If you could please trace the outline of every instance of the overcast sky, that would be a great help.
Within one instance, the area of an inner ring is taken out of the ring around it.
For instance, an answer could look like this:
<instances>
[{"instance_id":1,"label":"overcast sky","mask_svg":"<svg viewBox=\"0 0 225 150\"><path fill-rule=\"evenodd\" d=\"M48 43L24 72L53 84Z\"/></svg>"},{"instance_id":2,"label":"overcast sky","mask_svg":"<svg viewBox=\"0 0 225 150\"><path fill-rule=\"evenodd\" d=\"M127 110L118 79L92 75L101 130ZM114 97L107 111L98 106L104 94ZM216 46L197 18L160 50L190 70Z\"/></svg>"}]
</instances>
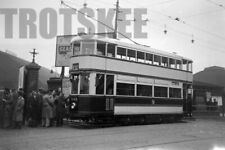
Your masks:
<instances>
[{"instance_id":1,"label":"overcast sky","mask_svg":"<svg viewBox=\"0 0 225 150\"><path fill-rule=\"evenodd\" d=\"M193 67L195 73L202 70L206 67L213 66L218 66L225 67L225 1L221 0L144 0L120 0L120 8L147 8L147 15L142 16L144 19L148 19L147 25L143 27L143 31L148 33L148 39L133 39L136 41L143 44L148 45L154 48L170 52L175 52L179 55L192 59L194 63ZM58 14L57 33L59 35L63 34L63 17L58 13L60 8L65 8L65 6L60 5L60 0L0 0L0 8L31 8L35 10L37 19L36 23L37 29L37 38L33 39L19 39L19 11L13 18L13 38L9 39L5 39L5 20L4 15L0 15L0 50L4 51L9 50L14 53L19 57L31 61L33 57L28 53L35 47L39 53L37 57L37 63L48 68L53 68L55 61L56 38L46 39L40 36L39 31L39 13L45 8L50 7L55 9ZM95 9L95 19L98 12L95 8L114 8L115 6L116 0L66 0L64 1L72 7L79 9L83 7L83 3L86 2L88 7ZM73 34L77 34L77 28L82 27L77 20L77 15L74 15L72 22L73 26ZM133 15L128 15L128 19L133 19ZM132 26L128 27L128 31L133 28ZM167 30L167 35L162 31ZM194 43L190 42L194 38Z\"/></svg>"}]
</instances>

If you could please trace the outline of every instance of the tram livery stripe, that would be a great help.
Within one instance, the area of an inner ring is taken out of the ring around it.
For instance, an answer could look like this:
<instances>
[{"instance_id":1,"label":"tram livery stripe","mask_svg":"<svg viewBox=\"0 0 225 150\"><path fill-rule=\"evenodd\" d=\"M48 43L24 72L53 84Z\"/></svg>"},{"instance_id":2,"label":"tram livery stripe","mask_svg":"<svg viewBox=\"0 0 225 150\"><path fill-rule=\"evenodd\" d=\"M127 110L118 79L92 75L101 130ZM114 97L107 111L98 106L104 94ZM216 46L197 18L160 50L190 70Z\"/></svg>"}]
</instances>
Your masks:
<instances>
[{"instance_id":1,"label":"tram livery stripe","mask_svg":"<svg viewBox=\"0 0 225 150\"><path fill-rule=\"evenodd\" d=\"M134 115L141 114L182 114L183 112L183 108L181 107L173 107L169 106L171 107L163 106L144 106L146 107L140 106L115 106L114 109L114 114L117 115L125 115L136 114Z\"/></svg>"}]
</instances>

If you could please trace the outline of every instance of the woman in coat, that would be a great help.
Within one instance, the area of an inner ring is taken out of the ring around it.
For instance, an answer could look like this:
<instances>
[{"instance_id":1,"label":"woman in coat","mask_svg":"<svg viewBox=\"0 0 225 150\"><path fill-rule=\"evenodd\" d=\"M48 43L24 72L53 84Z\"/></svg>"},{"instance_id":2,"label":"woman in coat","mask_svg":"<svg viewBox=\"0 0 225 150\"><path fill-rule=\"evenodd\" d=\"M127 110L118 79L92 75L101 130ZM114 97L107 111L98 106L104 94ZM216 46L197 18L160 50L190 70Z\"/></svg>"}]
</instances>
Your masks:
<instances>
[{"instance_id":1,"label":"woman in coat","mask_svg":"<svg viewBox=\"0 0 225 150\"><path fill-rule=\"evenodd\" d=\"M52 108L50 100L51 96L49 91L49 93L47 92L46 91L44 97L43 95L42 104L42 126L45 127L50 127L50 120L52 117Z\"/></svg>"},{"instance_id":2,"label":"woman in coat","mask_svg":"<svg viewBox=\"0 0 225 150\"><path fill-rule=\"evenodd\" d=\"M15 128L21 128L22 126L23 117L24 103L23 92L21 91L18 92L18 97L17 102L14 109L13 121L15 122Z\"/></svg>"}]
</instances>

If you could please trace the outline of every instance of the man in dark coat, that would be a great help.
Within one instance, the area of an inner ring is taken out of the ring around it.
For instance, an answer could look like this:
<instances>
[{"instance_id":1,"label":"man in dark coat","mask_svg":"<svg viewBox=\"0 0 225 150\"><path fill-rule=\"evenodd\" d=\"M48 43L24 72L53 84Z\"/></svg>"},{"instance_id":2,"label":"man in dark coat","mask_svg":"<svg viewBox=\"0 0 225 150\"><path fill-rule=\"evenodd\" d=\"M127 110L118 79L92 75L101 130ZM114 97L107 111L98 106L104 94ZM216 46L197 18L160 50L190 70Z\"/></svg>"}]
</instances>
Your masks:
<instances>
[{"instance_id":1,"label":"man in dark coat","mask_svg":"<svg viewBox=\"0 0 225 150\"><path fill-rule=\"evenodd\" d=\"M34 127L36 127L38 124L40 117L40 110L41 104L40 106L41 101L40 97L38 95L35 91L32 91L32 92L28 99L29 113L30 118L29 125L29 126Z\"/></svg>"},{"instance_id":2,"label":"man in dark coat","mask_svg":"<svg viewBox=\"0 0 225 150\"><path fill-rule=\"evenodd\" d=\"M64 96L62 92L59 92L59 94L56 99L55 101L56 109L56 125L58 126L62 126L63 124L63 119L65 112L65 100Z\"/></svg>"}]
</instances>

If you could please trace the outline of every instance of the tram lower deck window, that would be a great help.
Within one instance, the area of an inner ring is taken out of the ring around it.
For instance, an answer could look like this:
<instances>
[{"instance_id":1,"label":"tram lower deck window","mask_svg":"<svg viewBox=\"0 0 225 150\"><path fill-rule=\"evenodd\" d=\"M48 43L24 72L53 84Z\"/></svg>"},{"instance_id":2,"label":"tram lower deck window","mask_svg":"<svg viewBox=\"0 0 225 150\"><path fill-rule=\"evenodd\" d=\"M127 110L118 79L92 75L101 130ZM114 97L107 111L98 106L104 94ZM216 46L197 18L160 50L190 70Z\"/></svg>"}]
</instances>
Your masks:
<instances>
[{"instance_id":1,"label":"tram lower deck window","mask_svg":"<svg viewBox=\"0 0 225 150\"><path fill-rule=\"evenodd\" d=\"M165 87L155 86L154 89L154 96L157 97L167 97L168 95L167 87Z\"/></svg>"},{"instance_id":2,"label":"tram lower deck window","mask_svg":"<svg viewBox=\"0 0 225 150\"><path fill-rule=\"evenodd\" d=\"M152 96L152 86L146 85L137 85L137 96Z\"/></svg>"},{"instance_id":3,"label":"tram lower deck window","mask_svg":"<svg viewBox=\"0 0 225 150\"><path fill-rule=\"evenodd\" d=\"M134 84L122 83L117 83L117 95L129 95L134 96Z\"/></svg>"},{"instance_id":4,"label":"tram lower deck window","mask_svg":"<svg viewBox=\"0 0 225 150\"><path fill-rule=\"evenodd\" d=\"M169 97L172 98L181 98L181 89L179 88L169 88Z\"/></svg>"}]
</instances>

